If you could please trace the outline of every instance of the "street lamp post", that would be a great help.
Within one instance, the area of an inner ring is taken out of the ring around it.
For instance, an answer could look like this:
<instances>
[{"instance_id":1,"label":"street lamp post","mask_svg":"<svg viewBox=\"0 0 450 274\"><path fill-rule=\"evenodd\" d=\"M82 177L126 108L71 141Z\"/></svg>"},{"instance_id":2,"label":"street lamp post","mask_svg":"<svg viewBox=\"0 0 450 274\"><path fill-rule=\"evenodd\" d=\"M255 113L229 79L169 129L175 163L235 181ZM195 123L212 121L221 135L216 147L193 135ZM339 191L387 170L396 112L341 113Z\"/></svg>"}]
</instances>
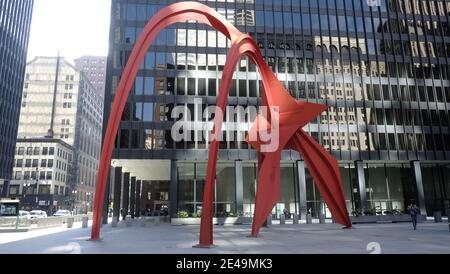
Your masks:
<instances>
[{"instance_id":1,"label":"street lamp post","mask_svg":"<svg viewBox=\"0 0 450 274\"><path fill-rule=\"evenodd\" d=\"M28 181L28 179L26 179L23 186L22 193L23 199L23 203L26 203L27 205L26 200L28 190L31 186L31 185ZM25 207L23 206L22 206L23 208Z\"/></svg>"},{"instance_id":2,"label":"street lamp post","mask_svg":"<svg viewBox=\"0 0 450 274\"><path fill-rule=\"evenodd\" d=\"M89 192L85 195L87 195L86 208L86 214L88 213L90 209L91 197L92 193L90 192Z\"/></svg>"},{"instance_id":3,"label":"street lamp post","mask_svg":"<svg viewBox=\"0 0 450 274\"><path fill-rule=\"evenodd\" d=\"M36 170L36 202L38 209L39 207L39 171L37 166L35 170Z\"/></svg>"},{"instance_id":4,"label":"street lamp post","mask_svg":"<svg viewBox=\"0 0 450 274\"><path fill-rule=\"evenodd\" d=\"M73 200L72 198L72 212L76 213L73 215L76 215L77 214L75 205L77 193L77 190L72 190L71 194L72 193Z\"/></svg>"}]
</instances>

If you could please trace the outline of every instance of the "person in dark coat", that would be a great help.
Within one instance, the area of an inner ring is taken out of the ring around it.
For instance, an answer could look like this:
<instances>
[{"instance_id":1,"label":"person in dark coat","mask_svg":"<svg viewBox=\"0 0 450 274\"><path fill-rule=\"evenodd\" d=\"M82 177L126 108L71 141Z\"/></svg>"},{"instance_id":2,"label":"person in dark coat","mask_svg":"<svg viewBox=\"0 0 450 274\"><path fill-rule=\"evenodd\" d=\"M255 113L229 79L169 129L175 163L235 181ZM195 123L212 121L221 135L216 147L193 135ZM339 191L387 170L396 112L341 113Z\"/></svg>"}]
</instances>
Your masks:
<instances>
[{"instance_id":1,"label":"person in dark coat","mask_svg":"<svg viewBox=\"0 0 450 274\"><path fill-rule=\"evenodd\" d=\"M127 213L125 209L123 207L120 212L121 212L122 219L125 220L127 215Z\"/></svg>"},{"instance_id":2,"label":"person in dark coat","mask_svg":"<svg viewBox=\"0 0 450 274\"><path fill-rule=\"evenodd\" d=\"M408 207L408 211L411 217L412 222L414 230L418 229L417 228L417 215L419 214L419 210L418 209L414 203L411 203Z\"/></svg>"}]
</instances>

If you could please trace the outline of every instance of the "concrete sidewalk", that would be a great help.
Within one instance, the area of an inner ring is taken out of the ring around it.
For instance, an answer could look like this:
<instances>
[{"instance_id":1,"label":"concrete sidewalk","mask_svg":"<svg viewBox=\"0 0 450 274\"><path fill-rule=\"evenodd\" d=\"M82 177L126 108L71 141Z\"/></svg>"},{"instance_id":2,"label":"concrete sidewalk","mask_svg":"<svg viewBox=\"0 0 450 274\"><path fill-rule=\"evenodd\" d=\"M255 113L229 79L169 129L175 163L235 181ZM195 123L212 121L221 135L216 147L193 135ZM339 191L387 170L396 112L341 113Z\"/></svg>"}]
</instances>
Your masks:
<instances>
[{"instance_id":1,"label":"concrete sidewalk","mask_svg":"<svg viewBox=\"0 0 450 274\"><path fill-rule=\"evenodd\" d=\"M368 254L373 252L380 253L450 253L450 233L448 224L427 222L418 224L418 230L414 231L410 223L357 225L352 229L344 229L340 226L335 224L287 225L273 225L268 228L263 228L259 238L252 238L248 237L251 227L247 225L225 226L214 226L214 234L216 247L211 249L196 249L191 247L198 243L199 226L172 226L168 224L154 224L141 227L138 223L134 223L132 227L128 227L123 223L119 223L118 228L113 228L109 225L104 226L102 232L103 241L97 242L88 241L91 229L81 229L81 224L76 224L71 230L63 227L23 233L6 233L0 234L0 254L38 254L42 253L59 254L110 254L160 254L181 253L185 254L212 253L232 254L291 253L297 254L302 253L347 254L351 253Z\"/></svg>"}]
</instances>

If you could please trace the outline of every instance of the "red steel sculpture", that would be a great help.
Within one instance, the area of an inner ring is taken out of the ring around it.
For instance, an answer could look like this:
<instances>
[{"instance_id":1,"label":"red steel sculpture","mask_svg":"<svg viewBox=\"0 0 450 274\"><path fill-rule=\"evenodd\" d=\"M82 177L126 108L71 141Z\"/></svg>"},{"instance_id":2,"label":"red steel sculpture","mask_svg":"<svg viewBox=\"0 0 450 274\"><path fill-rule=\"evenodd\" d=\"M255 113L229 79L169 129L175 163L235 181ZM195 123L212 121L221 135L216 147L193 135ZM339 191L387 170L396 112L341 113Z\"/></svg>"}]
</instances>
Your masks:
<instances>
[{"instance_id":1,"label":"red steel sculpture","mask_svg":"<svg viewBox=\"0 0 450 274\"><path fill-rule=\"evenodd\" d=\"M148 50L160 31L172 24L192 20L210 25L231 40L232 44L224 69L216 107L221 110L225 109L234 71L241 57L246 54L257 66L263 81L264 91L261 104L269 109L267 115L259 114L246 139L252 147L258 150L259 169L254 218L252 229L252 236L257 237L260 229L280 197L280 160L283 149L292 149L300 152L318 188L330 210L336 222L351 228L351 222L348 215L337 161L311 137L301 129L308 123L325 110L327 106L295 100L291 97L273 73L265 61L253 39L248 35L242 33L214 10L205 5L195 2L180 2L169 6L161 10L152 18L143 31L132 52L122 75L111 110L102 150L98 175L94 208L94 216L91 239L100 240L100 228L107 180L114 144L125 105L141 64ZM209 247L213 245L213 207L214 185L219 146L218 136L222 129L223 116L215 115L212 141L210 147L206 181L204 191L199 247ZM276 148L269 150L263 148L269 143L260 136L272 135L278 129Z\"/></svg>"}]
</instances>

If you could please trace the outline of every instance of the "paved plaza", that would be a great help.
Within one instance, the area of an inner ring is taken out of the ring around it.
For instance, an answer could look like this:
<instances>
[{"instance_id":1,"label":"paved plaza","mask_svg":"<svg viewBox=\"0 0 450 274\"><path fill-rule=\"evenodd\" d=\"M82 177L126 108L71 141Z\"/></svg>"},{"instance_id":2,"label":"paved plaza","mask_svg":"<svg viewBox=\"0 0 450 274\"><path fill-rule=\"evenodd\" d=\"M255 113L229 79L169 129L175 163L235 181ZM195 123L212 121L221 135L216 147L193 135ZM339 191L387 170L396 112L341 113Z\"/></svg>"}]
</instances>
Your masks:
<instances>
[{"instance_id":1,"label":"paved plaza","mask_svg":"<svg viewBox=\"0 0 450 274\"><path fill-rule=\"evenodd\" d=\"M133 254L166 254L177 253L190 254L194 253L249 254L259 254L264 253L271 254L286 253L290 254L315 253L327 254L332 253L344 254L397 253L421 254L428 253L450 253L450 232L448 223L437 223L429 222L419 224L418 230L414 231L410 223L369 224L355 225L353 229L343 229L338 224L327 224L273 225L267 228L263 228L259 238L248 237L251 227L247 225L225 226L214 226L214 234L216 247L209 249L203 249L191 248L198 242L199 226L173 226L164 223L158 224L149 224L144 228L135 222L130 228L121 222L115 229L109 225L104 225L102 232L103 241L99 242L88 241L90 229L82 229L81 224L77 224L71 229L60 227L42 230L36 230L23 233L0 233L0 254L38 254L42 253L59 254L98 254L109 253L116 254L120 253Z\"/></svg>"}]
</instances>

